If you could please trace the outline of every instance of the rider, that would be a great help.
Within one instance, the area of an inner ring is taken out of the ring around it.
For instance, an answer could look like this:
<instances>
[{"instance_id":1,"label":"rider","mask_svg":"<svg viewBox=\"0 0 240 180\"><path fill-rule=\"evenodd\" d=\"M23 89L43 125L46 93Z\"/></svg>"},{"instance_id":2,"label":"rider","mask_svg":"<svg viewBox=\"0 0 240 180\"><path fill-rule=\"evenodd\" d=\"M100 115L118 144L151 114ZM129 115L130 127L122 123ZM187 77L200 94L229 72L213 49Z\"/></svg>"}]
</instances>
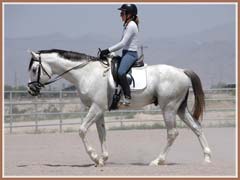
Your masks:
<instances>
[{"instance_id":1,"label":"rider","mask_svg":"<svg viewBox=\"0 0 240 180\"><path fill-rule=\"evenodd\" d=\"M110 52L114 52L118 50L123 49L122 54L122 56L118 71L118 75L119 83L121 86L124 94L123 103L124 105L128 105L130 104L131 94L129 85L127 79L126 75L127 73L130 69L133 64L137 61L138 57L137 49L138 49L137 43L138 41L138 28L139 20L137 14L137 8L135 4L124 4L119 8L117 9L121 11L120 15L122 19L123 23L123 33L121 41L115 45L107 49L101 51L100 56L100 58L102 58L109 54Z\"/></svg>"}]
</instances>

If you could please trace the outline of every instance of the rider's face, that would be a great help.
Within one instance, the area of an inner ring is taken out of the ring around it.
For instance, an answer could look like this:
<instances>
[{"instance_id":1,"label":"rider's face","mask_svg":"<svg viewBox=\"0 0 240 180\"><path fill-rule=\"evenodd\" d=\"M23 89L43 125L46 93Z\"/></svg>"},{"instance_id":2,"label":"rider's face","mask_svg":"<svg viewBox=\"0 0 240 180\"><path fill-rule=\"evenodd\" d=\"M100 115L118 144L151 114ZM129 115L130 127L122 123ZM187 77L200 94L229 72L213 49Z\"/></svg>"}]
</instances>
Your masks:
<instances>
[{"instance_id":1,"label":"rider's face","mask_svg":"<svg viewBox=\"0 0 240 180\"><path fill-rule=\"evenodd\" d=\"M122 19L122 21L125 21L126 19L126 12L125 11L121 11L120 15Z\"/></svg>"}]
</instances>

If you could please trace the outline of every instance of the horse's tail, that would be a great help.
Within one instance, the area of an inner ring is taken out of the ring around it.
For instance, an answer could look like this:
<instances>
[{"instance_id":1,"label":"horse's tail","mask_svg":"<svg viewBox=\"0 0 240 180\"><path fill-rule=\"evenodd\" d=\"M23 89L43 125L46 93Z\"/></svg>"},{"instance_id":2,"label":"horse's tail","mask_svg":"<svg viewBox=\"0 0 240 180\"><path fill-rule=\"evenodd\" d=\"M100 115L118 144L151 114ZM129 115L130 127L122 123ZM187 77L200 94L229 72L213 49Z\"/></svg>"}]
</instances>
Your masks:
<instances>
[{"instance_id":1,"label":"horse's tail","mask_svg":"<svg viewBox=\"0 0 240 180\"><path fill-rule=\"evenodd\" d=\"M202 86L201 81L199 77L196 73L191 70L184 70L184 73L191 79L193 91L195 98L194 106L193 107L193 117L198 121L200 116L202 120L203 113L205 106L205 98Z\"/></svg>"}]
</instances>

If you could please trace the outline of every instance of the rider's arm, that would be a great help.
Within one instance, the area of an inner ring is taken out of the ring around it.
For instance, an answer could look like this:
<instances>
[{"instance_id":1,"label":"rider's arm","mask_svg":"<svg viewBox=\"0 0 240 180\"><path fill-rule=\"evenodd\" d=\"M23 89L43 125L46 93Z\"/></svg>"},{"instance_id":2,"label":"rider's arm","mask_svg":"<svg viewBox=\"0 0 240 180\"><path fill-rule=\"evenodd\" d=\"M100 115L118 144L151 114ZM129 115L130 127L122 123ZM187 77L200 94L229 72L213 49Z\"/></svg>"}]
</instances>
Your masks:
<instances>
[{"instance_id":1,"label":"rider's arm","mask_svg":"<svg viewBox=\"0 0 240 180\"><path fill-rule=\"evenodd\" d=\"M134 22L130 22L127 26L124 34L123 37L120 42L113 46L109 48L109 51L112 52L116 51L121 49L129 43L130 43L130 41L133 36L136 32L137 28L136 24Z\"/></svg>"}]
</instances>

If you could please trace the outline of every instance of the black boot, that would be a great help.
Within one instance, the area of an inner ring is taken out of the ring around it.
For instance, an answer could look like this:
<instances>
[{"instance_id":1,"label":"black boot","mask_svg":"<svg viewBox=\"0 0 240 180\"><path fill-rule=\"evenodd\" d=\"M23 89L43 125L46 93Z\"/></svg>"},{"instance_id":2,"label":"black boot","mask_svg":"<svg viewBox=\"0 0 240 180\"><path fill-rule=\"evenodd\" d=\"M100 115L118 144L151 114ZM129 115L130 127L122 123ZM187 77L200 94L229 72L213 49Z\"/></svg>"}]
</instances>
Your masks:
<instances>
[{"instance_id":1,"label":"black boot","mask_svg":"<svg viewBox=\"0 0 240 180\"><path fill-rule=\"evenodd\" d=\"M131 96L130 85L129 87L128 81L126 75L121 75L123 76L119 77L119 84L121 85L123 92L123 93L125 97L123 99L123 103L124 105L128 105L130 104Z\"/></svg>"}]
</instances>

